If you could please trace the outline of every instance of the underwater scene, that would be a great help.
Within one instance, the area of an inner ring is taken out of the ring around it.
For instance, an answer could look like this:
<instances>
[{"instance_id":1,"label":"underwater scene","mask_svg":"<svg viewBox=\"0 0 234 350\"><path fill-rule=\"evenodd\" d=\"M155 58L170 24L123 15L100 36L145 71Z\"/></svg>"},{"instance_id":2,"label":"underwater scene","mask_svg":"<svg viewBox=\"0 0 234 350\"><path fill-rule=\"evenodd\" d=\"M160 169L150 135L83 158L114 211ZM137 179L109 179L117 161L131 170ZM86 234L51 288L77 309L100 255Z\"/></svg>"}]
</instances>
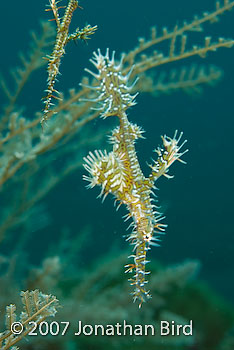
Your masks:
<instances>
[{"instance_id":1,"label":"underwater scene","mask_svg":"<svg viewBox=\"0 0 234 350\"><path fill-rule=\"evenodd\" d=\"M232 142L234 131L233 107L234 93L234 0L128 1L27 0L1 3L0 111L0 350L143 350L234 350L234 274L233 177L234 167Z\"/></svg>"}]
</instances>

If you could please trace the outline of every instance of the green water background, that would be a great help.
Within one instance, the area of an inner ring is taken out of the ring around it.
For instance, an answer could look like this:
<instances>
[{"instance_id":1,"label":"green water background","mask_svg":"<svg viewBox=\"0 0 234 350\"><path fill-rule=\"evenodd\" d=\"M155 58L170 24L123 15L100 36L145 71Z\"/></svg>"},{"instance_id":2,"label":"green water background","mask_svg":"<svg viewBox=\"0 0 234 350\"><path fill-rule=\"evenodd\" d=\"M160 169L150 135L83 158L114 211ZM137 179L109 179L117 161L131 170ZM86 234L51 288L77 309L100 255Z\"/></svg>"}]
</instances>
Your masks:
<instances>
[{"instance_id":1,"label":"green water background","mask_svg":"<svg viewBox=\"0 0 234 350\"><path fill-rule=\"evenodd\" d=\"M234 49L221 49L214 53L209 53L206 60L196 57L160 68L160 71L192 64L214 64L224 69L224 77L216 87L205 87L202 96L189 96L179 92L169 96L165 95L156 98L143 94L137 97L138 104L129 111L129 119L144 128L146 138L137 144L138 155L143 168L147 175L147 164L153 155L152 150L160 144L160 135L165 134L172 136L175 129L183 131L188 143L189 152L184 157L188 165L177 164L170 171L176 177L172 180L162 179L158 185L159 203L165 211L168 228L161 247L152 249L151 256L165 263L176 263L188 258L200 259L202 266L200 277L213 287L218 293L233 302L234 286L233 281L234 253L233 202L233 143L234 117L233 113L234 65ZM86 1L80 2L83 9L75 13L72 27L82 26L88 23L98 26L98 31L89 43L70 44L62 61L61 74L57 88L64 91L71 87L77 87L85 67L92 68L88 60L98 47L104 52L107 47L116 51L117 56L136 46L138 37L149 37L150 27L156 24L160 32L165 25L170 29L195 15L214 8L215 2L210 0L184 1L122 1ZM32 232L32 245L37 240L37 249L29 254L32 262L38 265L44 253L44 247L51 243L56 244L61 226L69 226L76 236L85 224L90 223L95 226L95 235L83 257L83 265L97 257L104 256L111 246L117 242L123 250L128 247L122 236L127 229L121 217L126 211L115 212L112 198L107 198L103 205L97 198L98 190L87 191L82 179L83 169L75 173L61 183L43 200L52 219L51 224L44 230ZM39 20L51 17L44 11L45 1L23 1L25 2L1 3L2 18L0 23L1 41L1 71L7 79L10 68L18 64L17 53L28 49L30 29L39 29ZM26 88L21 100L26 108L24 113L30 118L33 112L42 108L41 99L46 82L46 68L34 73L33 88L29 84ZM234 37L233 24L234 11L221 16L219 23L204 26L205 36L210 35L216 40L219 36ZM203 35L198 33L188 33L188 47L202 42ZM117 125L115 119L106 121L96 119L91 125L98 128ZM1 93L1 104L5 102Z\"/></svg>"}]
</instances>

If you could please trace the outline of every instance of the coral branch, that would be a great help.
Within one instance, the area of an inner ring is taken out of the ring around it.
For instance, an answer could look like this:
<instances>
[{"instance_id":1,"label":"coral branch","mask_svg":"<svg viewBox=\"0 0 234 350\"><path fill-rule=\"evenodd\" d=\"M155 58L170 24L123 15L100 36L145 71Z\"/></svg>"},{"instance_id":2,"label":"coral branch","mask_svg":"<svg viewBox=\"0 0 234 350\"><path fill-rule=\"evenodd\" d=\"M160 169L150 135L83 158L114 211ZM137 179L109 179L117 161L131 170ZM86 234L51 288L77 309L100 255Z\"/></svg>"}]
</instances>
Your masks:
<instances>
[{"instance_id":1,"label":"coral branch","mask_svg":"<svg viewBox=\"0 0 234 350\"><path fill-rule=\"evenodd\" d=\"M6 325L7 329L4 333L0 335L0 344L1 350L6 350L12 347L21 340L34 328L34 324L30 326L30 321L34 321L34 323L38 324L45 320L48 317L54 317L57 311L56 309L58 306L58 301L55 296L47 295L43 294L37 290L36 290L29 292L30 291L21 292L21 298L23 306L23 310L20 315L18 325L23 327L23 331L17 334L17 329L12 328L17 318L15 313L16 309L16 305L10 305L6 307ZM15 335L13 331L15 329Z\"/></svg>"},{"instance_id":2,"label":"coral branch","mask_svg":"<svg viewBox=\"0 0 234 350\"><path fill-rule=\"evenodd\" d=\"M151 93L154 96L158 96L163 93L164 94L169 94L174 92L178 90L182 90L187 93L201 93L203 85L213 85L217 83L221 78L223 74L222 70L217 67L213 66L199 66L193 65L189 68L185 67L180 70L172 70L170 73L162 72L157 76L155 77L151 74L142 74L136 86L136 88L138 91Z\"/></svg>"},{"instance_id":3,"label":"coral branch","mask_svg":"<svg viewBox=\"0 0 234 350\"><path fill-rule=\"evenodd\" d=\"M173 62L187 58L197 55L203 58L207 57L206 56L207 52L211 51L215 51L219 48L223 47L225 48L229 48L233 47L234 43L234 39L227 39L219 38L219 41L214 43L210 43L210 40L205 40L204 46L199 47L194 45L193 48L187 51L184 51L185 47L182 41L183 49L177 54L165 56L162 53L154 52L153 55L146 57L148 58L142 57L141 61L135 64L134 71L134 75L142 73L152 68L164 65Z\"/></svg>"},{"instance_id":4,"label":"coral branch","mask_svg":"<svg viewBox=\"0 0 234 350\"><path fill-rule=\"evenodd\" d=\"M175 38L181 36L186 32L193 31L197 31L199 32L204 31L202 25L207 22L213 23L218 21L219 16L230 10L234 8L234 1L224 0L223 5L221 5L219 1L216 2L216 6L214 11L210 12L204 12L200 19L198 16L194 16L194 19L188 23L185 20L182 26L175 26L172 31L168 31L167 28L163 28L163 32L161 36L157 36L156 26L151 29L151 39L147 41L143 38L138 39L140 45L126 55L124 62L128 62L132 65L135 61L137 55L153 46L154 46L166 40L171 40L171 46L174 46Z\"/></svg>"},{"instance_id":5,"label":"coral branch","mask_svg":"<svg viewBox=\"0 0 234 350\"><path fill-rule=\"evenodd\" d=\"M0 83L2 88L9 102L8 103L4 110L4 115L0 121L0 129L3 130L7 121L8 121L9 117L12 112L16 107L16 103L25 85L30 78L31 74L45 64L45 62L42 58L43 54L47 51L47 47L49 46L53 36L54 36L54 31L50 23L46 22L41 22L42 34L39 36L33 32L31 34L33 41L30 43L31 49L27 55L21 54L20 56L21 64L22 66L18 67L12 71L15 87L14 91L10 91L4 79L1 76Z\"/></svg>"}]
</instances>

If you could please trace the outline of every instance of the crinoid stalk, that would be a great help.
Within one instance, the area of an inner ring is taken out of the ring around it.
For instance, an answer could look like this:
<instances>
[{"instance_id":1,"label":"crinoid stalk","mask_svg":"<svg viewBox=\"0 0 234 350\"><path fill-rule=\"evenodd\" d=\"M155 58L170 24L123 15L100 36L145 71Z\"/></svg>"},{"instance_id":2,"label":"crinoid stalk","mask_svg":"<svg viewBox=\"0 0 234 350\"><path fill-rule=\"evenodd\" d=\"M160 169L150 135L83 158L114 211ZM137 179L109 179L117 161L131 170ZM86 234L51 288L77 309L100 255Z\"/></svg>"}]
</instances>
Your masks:
<instances>
[{"instance_id":1,"label":"crinoid stalk","mask_svg":"<svg viewBox=\"0 0 234 350\"><path fill-rule=\"evenodd\" d=\"M128 82L131 74L131 70L125 77L121 72L123 67L123 56L119 63L116 63L114 59L114 51L110 59L108 49L104 57L98 49L91 61L99 72L97 74L85 69L96 78L99 83L95 89L97 93L97 97L91 101L100 104L100 112L102 117L117 116L119 119L119 126L114 129L110 137L110 141L113 146L113 150L109 152L97 150L89 153L85 160L84 168L88 171L89 176L84 176L85 180L89 181L89 189L98 184L101 188L100 196L106 197L108 193L113 194L119 204L125 204L128 210L126 220L132 218L132 222L133 230L127 239L133 246L133 254L129 257L133 259L133 263L126 265L126 272L133 272L134 274L130 281L131 285L134 286L133 295L133 301L139 300L139 307L150 298L149 292L146 288L147 281L145 276L150 273L144 268L148 262L146 258L147 251L154 245L159 246L159 234L164 232L166 226L160 221L164 218L157 210L152 198L155 181L162 175L169 177L168 170L171 164L176 160L183 162L180 158L188 150L180 151L186 141L179 145L182 136L181 132L177 137L177 130L172 138L165 136L162 137L164 148L157 148L158 159L150 166L152 170L148 178L145 177L140 167L135 149L135 141L142 136L143 130L138 126L128 121L126 110L135 104L135 98L137 94L133 95L131 93L135 83L130 86Z\"/></svg>"}]
</instances>

